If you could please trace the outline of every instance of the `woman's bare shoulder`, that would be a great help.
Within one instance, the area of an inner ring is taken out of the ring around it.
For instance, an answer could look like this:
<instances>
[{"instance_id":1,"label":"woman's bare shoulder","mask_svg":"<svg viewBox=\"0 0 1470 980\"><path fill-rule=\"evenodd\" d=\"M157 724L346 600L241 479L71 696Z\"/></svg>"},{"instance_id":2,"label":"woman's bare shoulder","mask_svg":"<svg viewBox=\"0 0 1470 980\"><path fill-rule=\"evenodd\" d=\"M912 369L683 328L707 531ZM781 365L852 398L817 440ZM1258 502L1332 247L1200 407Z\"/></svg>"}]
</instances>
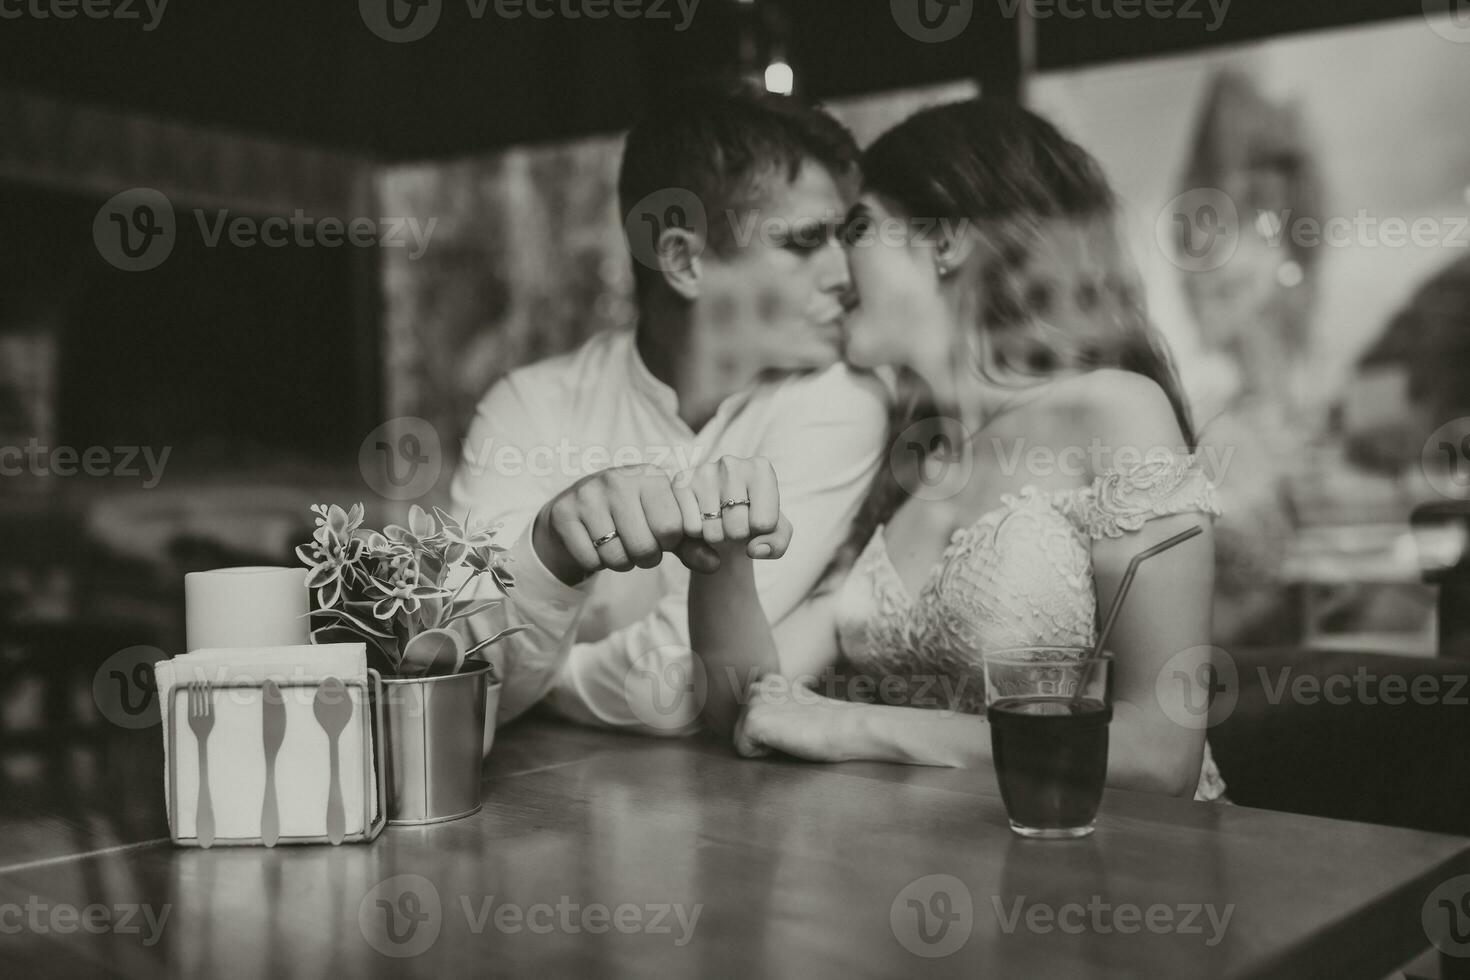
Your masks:
<instances>
[{"instance_id":1,"label":"woman's bare shoulder","mask_svg":"<svg viewBox=\"0 0 1470 980\"><path fill-rule=\"evenodd\" d=\"M1183 454L1189 450L1168 395L1160 384L1143 375L1121 369L1105 368L1092 371L1061 381L1052 403L1052 420L1062 441L1084 447L1094 476L1112 468L1121 457L1135 456L1141 458L1160 450Z\"/></svg>"}]
</instances>

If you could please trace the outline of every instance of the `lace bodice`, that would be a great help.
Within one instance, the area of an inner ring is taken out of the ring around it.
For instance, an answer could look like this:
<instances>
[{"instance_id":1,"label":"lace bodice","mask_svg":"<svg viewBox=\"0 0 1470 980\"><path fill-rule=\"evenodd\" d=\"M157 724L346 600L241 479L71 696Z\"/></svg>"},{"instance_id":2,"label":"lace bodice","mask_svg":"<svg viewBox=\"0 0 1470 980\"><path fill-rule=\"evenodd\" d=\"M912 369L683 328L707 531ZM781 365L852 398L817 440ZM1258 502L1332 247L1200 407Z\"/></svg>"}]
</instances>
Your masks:
<instances>
[{"instance_id":1,"label":"lace bodice","mask_svg":"<svg viewBox=\"0 0 1470 980\"><path fill-rule=\"evenodd\" d=\"M1096 639L1096 607L1090 542L1139 530L1150 519L1187 511L1219 516L1214 488L1194 457L1155 452L1133 467L1111 471L1084 487L1047 493L1029 485L955 534L915 596L910 594L891 563L880 526L850 571L838 598L838 631L843 653L857 671L880 678L913 706L955 709L975 714L985 711L981 651L1032 645L1091 645ZM1216 799L1225 791L1207 747L1198 798Z\"/></svg>"}]
</instances>

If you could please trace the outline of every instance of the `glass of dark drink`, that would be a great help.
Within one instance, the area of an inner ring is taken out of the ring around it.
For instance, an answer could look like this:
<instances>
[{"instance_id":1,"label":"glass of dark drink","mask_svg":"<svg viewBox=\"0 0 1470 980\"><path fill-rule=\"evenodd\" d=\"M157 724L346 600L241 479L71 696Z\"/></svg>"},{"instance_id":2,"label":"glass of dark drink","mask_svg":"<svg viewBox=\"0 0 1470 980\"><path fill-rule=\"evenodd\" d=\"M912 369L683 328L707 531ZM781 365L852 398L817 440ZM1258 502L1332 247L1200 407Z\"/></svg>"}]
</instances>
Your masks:
<instances>
[{"instance_id":1,"label":"glass of dark drink","mask_svg":"<svg viewBox=\"0 0 1470 980\"><path fill-rule=\"evenodd\" d=\"M995 770L1012 829L1021 836L1046 839L1080 838L1092 833L1106 775L1112 707L1110 654L1095 655L1089 648L1039 646L998 651L984 655L987 717L991 731Z\"/></svg>"}]
</instances>

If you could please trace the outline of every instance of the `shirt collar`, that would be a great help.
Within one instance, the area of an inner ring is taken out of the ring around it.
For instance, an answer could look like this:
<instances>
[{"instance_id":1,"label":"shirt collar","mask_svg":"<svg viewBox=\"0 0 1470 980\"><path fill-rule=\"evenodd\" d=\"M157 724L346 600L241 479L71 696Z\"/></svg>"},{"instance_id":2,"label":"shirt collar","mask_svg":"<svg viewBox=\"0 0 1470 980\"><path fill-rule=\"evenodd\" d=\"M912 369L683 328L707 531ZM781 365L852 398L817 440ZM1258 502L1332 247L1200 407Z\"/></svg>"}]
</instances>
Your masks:
<instances>
[{"instance_id":1,"label":"shirt collar","mask_svg":"<svg viewBox=\"0 0 1470 980\"><path fill-rule=\"evenodd\" d=\"M677 417L678 411L678 399L677 394L672 387L654 376L643 360L638 351L635 332L630 330L626 336L626 353L629 379L636 389L652 400L660 409L670 416Z\"/></svg>"},{"instance_id":2,"label":"shirt collar","mask_svg":"<svg viewBox=\"0 0 1470 980\"><path fill-rule=\"evenodd\" d=\"M653 375L637 350L636 331L629 331L625 337L627 373L630 384L645 397L649 399L666 417L683 431L694 437L714 428L719 420L739 412L760 388L780 383L771 381L758 382L744 389L736 391L724 399L699 433L691 431L679 416L678 395L672 387Z\"/></svg>"}]
</instances>

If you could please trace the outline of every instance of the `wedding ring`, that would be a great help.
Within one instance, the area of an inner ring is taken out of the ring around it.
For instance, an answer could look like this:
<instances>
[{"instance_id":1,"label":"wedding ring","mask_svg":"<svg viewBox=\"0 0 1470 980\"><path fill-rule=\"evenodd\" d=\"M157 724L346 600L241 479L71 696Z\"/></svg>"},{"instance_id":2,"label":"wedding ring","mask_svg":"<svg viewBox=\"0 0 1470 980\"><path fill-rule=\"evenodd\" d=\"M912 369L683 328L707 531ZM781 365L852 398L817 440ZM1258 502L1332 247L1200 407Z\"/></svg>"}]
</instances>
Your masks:
<instances>
[{"instance_id":1,"label":"wedding ring","mask_svg":"<svg viewBox=\"0 0 1470 980\"><path fill-rule=\"evenodd\" d=\"M701 514L702 519L707 521L712 520L718 521L722 519L722 512L706 512Z\"/></svg>"},{"instance_id":2,"label":"wedding ring","mask_svg":"<svg viewBox=\"0 0 1470 980\"><path fill-rule=\"evenodd\" d=\"M741 506L750 507L750 502L749 498L737 500L731 499L722 501L721 506L721 511Z\"/></svg>"},{"instance_id":3,"label":"wedding ring","mask_svg":"<svg viewBox=\"0 0 1470 980\"><path fill-rule=\"evenodd\" d=\"M594 548L599 547L619 538L619 533L614 529L593 542Z\"/></svg>"}]
</instances>

